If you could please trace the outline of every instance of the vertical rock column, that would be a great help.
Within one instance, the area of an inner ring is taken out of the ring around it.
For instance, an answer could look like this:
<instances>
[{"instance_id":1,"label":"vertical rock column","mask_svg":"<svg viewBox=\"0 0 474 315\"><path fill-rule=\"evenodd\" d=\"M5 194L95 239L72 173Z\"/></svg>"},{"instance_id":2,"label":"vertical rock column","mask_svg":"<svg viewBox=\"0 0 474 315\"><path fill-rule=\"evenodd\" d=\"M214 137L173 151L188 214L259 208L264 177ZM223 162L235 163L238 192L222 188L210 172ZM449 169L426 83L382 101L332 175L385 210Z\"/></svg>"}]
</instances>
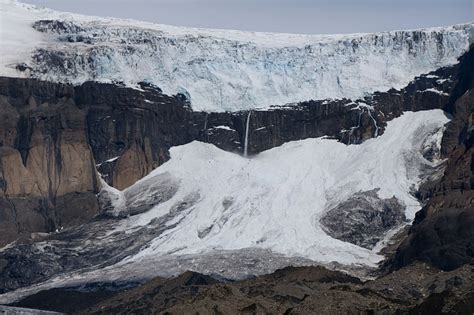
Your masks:
<instances>
[{"instance_id":1,"label":"vertical rock column","mask_svg":"<svg viewBox=\"0 0 474 315\"><path fill-rule=\"evenodd\" d=\"M33 232L51 232L60 228L83 222L93 217L98 212L98 205L95 193L99 190L94 159L87 140L85 114L75 106L73 99L69 97L54 98L52 102L46 102L33 96L11 98L0 95L0 246L24 236L28 237ZM44 86L36 86L33 82L28 88L16 86L13 80L9 89L17 88L19 94L34 94L34 89L42 89L41 93L48 94L48 86L44 83L36 83Z\"/></svg>"}]
</instances>

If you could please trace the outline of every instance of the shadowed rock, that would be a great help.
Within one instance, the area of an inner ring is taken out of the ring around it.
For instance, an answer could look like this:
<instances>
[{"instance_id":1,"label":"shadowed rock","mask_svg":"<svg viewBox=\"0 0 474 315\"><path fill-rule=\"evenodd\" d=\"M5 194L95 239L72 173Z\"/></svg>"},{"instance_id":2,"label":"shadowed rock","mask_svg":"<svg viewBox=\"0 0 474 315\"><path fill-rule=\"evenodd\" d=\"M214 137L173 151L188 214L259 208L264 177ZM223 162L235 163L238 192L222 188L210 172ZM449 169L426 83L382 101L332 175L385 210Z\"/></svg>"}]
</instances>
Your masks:
<instances>
[{"instance_id":1,"label":"shadowed rock","mask_svg":"<svg viewBox=\"0 0 474 315\"><path fill-rule=\"evenodd\" d=\"M369 249L373 248L377 242L381 240L388 231L393 228L400 225L405 219L404 211L405 207L395 197L388 199L380 199L377 194L378 188L370 191L356 193L348 199L326 213L320 220L327 233L333 237Z\"/></svg>"}]
</instances>

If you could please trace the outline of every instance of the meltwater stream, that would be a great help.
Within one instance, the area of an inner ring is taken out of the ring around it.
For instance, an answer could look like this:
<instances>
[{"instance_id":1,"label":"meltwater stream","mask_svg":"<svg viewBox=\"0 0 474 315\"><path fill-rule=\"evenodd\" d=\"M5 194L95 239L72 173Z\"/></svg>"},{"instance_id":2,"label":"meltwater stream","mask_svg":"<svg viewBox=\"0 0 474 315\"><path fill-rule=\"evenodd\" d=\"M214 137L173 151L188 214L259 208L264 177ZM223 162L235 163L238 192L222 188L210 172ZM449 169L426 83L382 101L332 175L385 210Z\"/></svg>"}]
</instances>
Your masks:
<instances>
[{"instance_id":1,"label":"meltwater stream","mask_svg":"<svg viewBox=\"0 0 474 315\"><path fill-rule=\"evenodd\" d=\"M252 111L249 111L248 114L246 124L245 136L244 145L244 157L247 157L248 155L248 142L249 124L250 120Z\"/></svg>"}]
</instances>

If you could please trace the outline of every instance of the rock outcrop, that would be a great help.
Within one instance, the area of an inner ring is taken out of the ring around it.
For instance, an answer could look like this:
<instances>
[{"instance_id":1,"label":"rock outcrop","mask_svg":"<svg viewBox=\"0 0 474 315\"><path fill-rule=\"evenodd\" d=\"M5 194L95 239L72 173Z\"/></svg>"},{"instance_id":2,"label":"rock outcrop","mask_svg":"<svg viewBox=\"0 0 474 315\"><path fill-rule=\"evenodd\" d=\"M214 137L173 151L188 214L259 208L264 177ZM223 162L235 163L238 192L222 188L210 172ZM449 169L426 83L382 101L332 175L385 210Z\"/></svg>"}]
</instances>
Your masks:
<instances>
[{"instance_id":1,"label":"rock outcrop","mask_svg":"<svg viewBox=\"0 0 474 315\"><path fill-rule=\"evenodd\" d=\"M445 108L453 115L453 120L449 123L442 142L442 155L448 160L443 176L436 181L425 184L419 191L419 197L427 203L422 210L418 212L413 225L409 232L408 236L399 247L391 265L395 269L406 265L416 260L423 260L445 270L451 270L474 260L474 151L474 83L473 79L474 69L474 51L472 50L463 57L457 80L458 84L453 91L450 101Z\"/></svg>"},{"instance_id":2,"label":"rock outcrop","mask_svg":"<svg viewBox=\"0 0 474 315\"><path fill-rule=\"evenodd\" d=\"M42 291L15 303L15 306L57 311L72 314L128 314L132 313L187 314L193 313L208 314L354 314L469 314L474 306L472 265L468 265L451 272L442 272L425 264L414 264L389 275L364 283L358 279L337 271L332 271L322 267L286 267L271 274L240 281L232 282L188 271L176 277L168 279L158 277L142 285L132 288L122 285L96 283L81 287L60 288Z\"/></svg>"},{"instance_id":3,"label":"rock outcrop","mask_svg":"<svg viewBox=\"0 0 474 315\"><path fill-rule=\"evenodd\" d=\"M11 80L5 79L0 81L0 169L1 186L0 194L2 235L0 245L5 244L23 235L29 236L29 232L49 232L82 222L91 218L98 210L95 194L98 190L94 159L88 143L86 121L84 113L73 102L74 90L70 87L45 83L32 80Z\"/></svg>"},{"instance_id":4,"label":"rock outcrop","mask_svg":"<svg viewBox=\"0 0 474 315\"><path fill-rule=\"evenodd\" d=\"M400 225L405 219L404 210L405 206L401 204L395 197L388 199L380 199L377 195L377 189L372 191L360 192L355 194L348 199L329 211L322 217L320 221L328 234L335 238L366 248L372 249L376 244L391 229Z\"/></svg>"}]
</instances>

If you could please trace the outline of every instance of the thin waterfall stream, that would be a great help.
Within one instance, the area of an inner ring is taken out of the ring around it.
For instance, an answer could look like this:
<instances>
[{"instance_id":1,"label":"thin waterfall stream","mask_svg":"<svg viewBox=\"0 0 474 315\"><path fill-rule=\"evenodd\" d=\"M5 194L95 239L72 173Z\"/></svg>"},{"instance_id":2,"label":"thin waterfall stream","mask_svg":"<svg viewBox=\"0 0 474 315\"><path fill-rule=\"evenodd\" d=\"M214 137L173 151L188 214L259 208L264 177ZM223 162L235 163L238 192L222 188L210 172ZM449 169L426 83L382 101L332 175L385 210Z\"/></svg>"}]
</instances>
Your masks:
<instances>
[{"instance_id":1,"label":"thin waterfall stream","mask_svg":"<svg viewBox=\"0 0 474 315\"><path fill-rule=\"evenodd\" d=\"M249 125L252 111L249 111L248 114L246 124L245 136L244 143L244 157L247 157L248 155L248 143Z\"/></svg>"}]
</instances>

